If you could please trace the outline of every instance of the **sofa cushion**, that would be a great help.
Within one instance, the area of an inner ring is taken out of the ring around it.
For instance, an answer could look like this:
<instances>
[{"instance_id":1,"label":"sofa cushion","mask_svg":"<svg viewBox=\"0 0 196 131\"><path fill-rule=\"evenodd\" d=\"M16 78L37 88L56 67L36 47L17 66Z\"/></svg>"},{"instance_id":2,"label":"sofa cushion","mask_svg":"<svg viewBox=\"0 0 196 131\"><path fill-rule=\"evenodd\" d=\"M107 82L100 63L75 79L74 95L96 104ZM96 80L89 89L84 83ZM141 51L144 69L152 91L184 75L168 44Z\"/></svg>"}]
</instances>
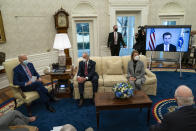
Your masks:
<instances>
[{"instance_id":1,"label":"sofa cushion","mask_svg":"<svg viewBox=\"0 0 196 131\"><path fill-rule=\"evenodd\" d=\"M101 63L102 65L101 61L101 57L90 57L90 59L96 62L96 64L95 71L100 75L102 75L102 70Z\"/></svg>"},{"instance_id":2,"label":"sofa cushion","mask_svg":"<svg viewBox=\"0 0 196 131\"><path fill-rule=\"evenodd\" d=\"M122 67L122 61L121 57L117 56L119 57L115 56L110 56L108 57L102 57L102 66L103 74L110 75L121 75L123 74Z\"/></svg>"},{"instance_id":3,"label":"sofa cushion","mask_svg":"<svg viewBox=\"0 0 196 131\"><path fill-rule=\"evenodd\" d=\"M113 87L113 85L115 85L117 83L123 82L127 82L127 80L125 76L123 75L103 75L104 82L104 86L107 87Z\"/></svg>"},{"instance_id":4,"label":"sofa cushion","mask_svg":"<svg viewBox=\"0 0 196 131\"><path fill-rule=\"evenodd\" d=\"M107 69L106 74L109 75L122 75L123 74L121 60L115 61L109 60L105 63L108 63L106 65Z\"/></svg>"}]
</instances>

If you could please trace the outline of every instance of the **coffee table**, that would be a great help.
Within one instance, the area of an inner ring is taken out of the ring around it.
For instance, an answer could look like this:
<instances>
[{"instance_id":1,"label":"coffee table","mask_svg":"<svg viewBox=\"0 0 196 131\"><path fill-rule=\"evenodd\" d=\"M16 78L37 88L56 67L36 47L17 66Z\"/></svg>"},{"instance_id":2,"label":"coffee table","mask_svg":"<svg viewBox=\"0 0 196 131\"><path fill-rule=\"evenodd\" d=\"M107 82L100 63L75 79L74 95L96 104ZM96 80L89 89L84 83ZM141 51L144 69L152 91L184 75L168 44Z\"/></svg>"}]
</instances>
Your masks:
<instances>
[{"instance_id":1,"label":"coffee table","mask_svg":"<svg viewBox=\"0 0 196 131\"><path fill-rule=\"evenodd\" d=\"M99 112L102 110L115 110L131 108L140 108L140 111L143 108L148 108L147 117L147 124L149 124L152 101L143 91L135 91L135 95L127 99L121 99L115 98L114 94L112 92L110 93L103 93L99 92L95 94L95 102L96 110L97 124L97 128L99 128Z\"/></svg>"}]
</instances>

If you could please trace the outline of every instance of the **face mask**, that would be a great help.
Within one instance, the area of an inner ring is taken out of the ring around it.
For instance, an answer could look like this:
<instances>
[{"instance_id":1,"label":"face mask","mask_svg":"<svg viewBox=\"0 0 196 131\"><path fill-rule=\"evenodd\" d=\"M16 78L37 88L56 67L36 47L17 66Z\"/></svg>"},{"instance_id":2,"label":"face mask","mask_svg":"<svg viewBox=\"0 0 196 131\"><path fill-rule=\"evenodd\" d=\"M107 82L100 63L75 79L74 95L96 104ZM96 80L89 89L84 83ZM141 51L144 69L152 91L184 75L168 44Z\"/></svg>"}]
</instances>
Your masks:
<instances>
[{"instance_id":1,"label":"face mask","mask_svg":"<svg viewBox=\"0 0 196 131\"><path fill-rule=\"evenodd\" d=\"M115 28L116 33L118 30L118 28Z\"/></svg>"},{"instance_id":2,"label":"face mask","mask_svg":"<svg viewBox=\"0 0 196 131\"><path fill-rule=\"evenodd\" d=\"M29 63L27 62L29 61L25 60L24 59L23 64L27 65Z\"/></svg>"},{"instance_id":3,"label":"face mask","mask_svg":"<svg viewBox=\"0 0 196 131\"><path fill-rule=\"evenodd\" d=\"M140 60L139 59L139 56L135 56L134 59L136 61Z\"/></svg>"},{"instance_id":4,"label":"face mask","mask_svg":"<svg viewBox=\"0 0 196 131\"><path fill-rule=\"evenodd\" d=\"M87 61L84 57L83 60L83 62L86 62Z\"/></svg>"}]
</instances>

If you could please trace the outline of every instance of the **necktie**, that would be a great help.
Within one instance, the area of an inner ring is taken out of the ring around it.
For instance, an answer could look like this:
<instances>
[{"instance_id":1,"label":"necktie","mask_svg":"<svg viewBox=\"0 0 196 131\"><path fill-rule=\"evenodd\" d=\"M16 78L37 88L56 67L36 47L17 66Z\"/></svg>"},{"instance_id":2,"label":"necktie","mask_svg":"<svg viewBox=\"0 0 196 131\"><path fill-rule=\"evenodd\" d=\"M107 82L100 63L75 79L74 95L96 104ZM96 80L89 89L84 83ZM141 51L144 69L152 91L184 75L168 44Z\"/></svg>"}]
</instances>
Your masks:
<instances>
[{"instance_id":1,"label":"necktie","mask_svg":"<svg viewBox=\"0 0 196 131\"><path fill-rule=\"evenodd\" d=\"M166 51L169 51L168 47L168 43L166 46Z\"/></svg>"},{"instance_id":2,"label":"necktie","mask_svg":"<svg viewBox=\"0 0 196 131\"><path fill-rule=\"evenodd\" d=\"M27 66L26 64L25 68L29 77L30 77L31 79L32 75L28 67Z\"/></svg>"},{"instance_id":3,"label":"necktie","mask_svg":"<svg viewBox=\"0 0 196 131\"><path fill-rule=\"evenodd\" d=\"M85 76L89 75L88 74L87 66L87 62L85 62Z\"/></svg>"},{"instance_id":4,"label":"necktie","mask_svg":"<svg viewBox=\"0 0 196 131\"><path fill-rule=\"evenodd\" d=\"M117 45L116 33L118 32L114 32L114 44Z\"/></svg>"}]
</instances>

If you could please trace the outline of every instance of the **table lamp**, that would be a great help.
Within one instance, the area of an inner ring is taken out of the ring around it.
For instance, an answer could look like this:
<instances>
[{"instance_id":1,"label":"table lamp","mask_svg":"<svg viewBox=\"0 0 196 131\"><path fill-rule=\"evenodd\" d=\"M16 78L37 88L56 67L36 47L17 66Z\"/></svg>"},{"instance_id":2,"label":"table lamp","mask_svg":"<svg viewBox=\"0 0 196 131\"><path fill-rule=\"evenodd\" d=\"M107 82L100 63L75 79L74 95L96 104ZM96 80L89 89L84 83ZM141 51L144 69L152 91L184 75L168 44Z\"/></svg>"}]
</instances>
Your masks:
<instances>
[{"instance_id":1,"label":"table lamp","mask_svg":"<svg viewBox=\"0 0 196 131\"><path fill-rule=\"evenodd\" d=\"M58 58L59 66L66 66L66 62L65 58L66 58L64 51L64 49L68 49L72 47L71 46L67 33L59 33L57 34L56 35L54 41L53 49L54 47L54 49L58 49L59 50L59 54Z\"/></svg>"}]
</instances>

